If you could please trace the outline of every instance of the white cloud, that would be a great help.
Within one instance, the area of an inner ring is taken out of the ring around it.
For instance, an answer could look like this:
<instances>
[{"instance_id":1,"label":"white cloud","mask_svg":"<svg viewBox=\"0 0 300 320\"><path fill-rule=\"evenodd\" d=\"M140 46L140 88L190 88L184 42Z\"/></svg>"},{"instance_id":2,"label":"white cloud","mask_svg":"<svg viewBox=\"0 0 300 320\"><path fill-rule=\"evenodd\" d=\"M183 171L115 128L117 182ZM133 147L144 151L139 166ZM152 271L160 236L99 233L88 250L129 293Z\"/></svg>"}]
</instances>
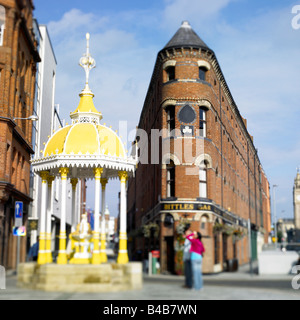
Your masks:
<instances>
[{"instance_id":1,"label":"white cloud","mask_svg":"<svg viewBox=\"0 0 300 320\"><path fill-rule=\"evenodd\" d=\"M56 40L60 39L63 41L67 40L69 37L75 34L80 30L88 28L90 30L94 30L107 24L109 18L105 17L98 17L92 13L85 13L75 8L65 13L59 21L53 21L49 22L48 27L51 32L51 35L56 38Z\"/></svg>"},{"instance_id":2,"label":"white cloud","mask_svg":"<svg viewBox=\"0 0 300 320\"><path fill-rule=\"evenodd\" d=\"M199 28L205 26L208 21L216 19L223 8L224 8L230 3L237 0L216 0L212 1L202 0L165 0L166 5L164 10L163 25L171 29L171 30L175 30L183 20L188 20L192 23L195 28ZM207 24L205 29L208 29Z\"/></svg>"}]
</instances>

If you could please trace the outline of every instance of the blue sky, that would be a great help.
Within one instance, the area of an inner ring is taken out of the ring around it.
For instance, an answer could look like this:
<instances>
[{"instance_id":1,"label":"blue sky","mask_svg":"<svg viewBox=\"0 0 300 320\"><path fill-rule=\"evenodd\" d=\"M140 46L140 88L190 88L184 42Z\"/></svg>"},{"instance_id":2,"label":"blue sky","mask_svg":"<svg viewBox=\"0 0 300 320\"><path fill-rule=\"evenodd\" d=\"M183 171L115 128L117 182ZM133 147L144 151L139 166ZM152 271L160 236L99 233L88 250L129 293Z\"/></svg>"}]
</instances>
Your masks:
<instances>
[{"instance_id":1,"label":"blue sky","mask_svg":"<svg viewBox=\"0 0 300 320\"><path fill-rule=\"evenodd\" d=\"M300 166L300 131L299 127L300 107L300 29L296 30L292 28L291 22L294 16L291 11L294 5L300 5L300 1L256 0L182 0L120 1L34 0L35 8L34 14L39 23L47 25L57 60L56 92L55 103L60 104L62 118L69 122L69 113L77 107L79 100L78 95L84 85L84 72L78 65L79 59L85 51L85 33L91 33L90 51L98 66L90 74L90 86L95 95L94 101L97 109L103 113L104 121L118 130L119 120L128 122L128 131L134 129L138 122L158 51L163 48L180 26L183 20L188 20L195 31L215 53L229 87L242 116L248 120L248 132L254 136L254 143L271 186L275 183L279 186L276 190L276 207L277 217L293 217L293 204L292 191L297 166ZM113 215L117 214L117 201L116 186L113 182L108 188L108 205ZM91 186L88 196L88 204L93 207L93 194Z\"/></svg>"}]
</instances>

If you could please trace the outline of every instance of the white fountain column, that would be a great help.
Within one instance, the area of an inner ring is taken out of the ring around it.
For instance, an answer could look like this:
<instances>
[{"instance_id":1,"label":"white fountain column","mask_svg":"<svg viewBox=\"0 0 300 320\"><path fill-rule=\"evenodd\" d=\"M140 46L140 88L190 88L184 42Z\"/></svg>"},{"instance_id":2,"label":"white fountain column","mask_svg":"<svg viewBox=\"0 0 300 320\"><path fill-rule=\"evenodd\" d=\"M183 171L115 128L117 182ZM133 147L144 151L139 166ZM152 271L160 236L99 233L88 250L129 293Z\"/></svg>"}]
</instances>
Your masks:
<instances>
[{"instance_id":1,"label":"white fountain column","mask_svg":"<svg viewBox=\"0 0 300 320\"><path fill-rule=\"evenodd\" d=\"M120 220L119 241L119 251L117 261L117 263L121 264L125 264L129 262L127 247L127 225L126 221L127 205L126 186L126 182L128 178L128 175L126 171L119 171L119 175L121 187L120 196Z\"/></svg>"},{"instance_id":2,"label":"white fountain column","mask_svg":"<svg viewBox=\"0 0 300 320\"><path fill-rule=\"evenodd\" d=\"M37 263L39 264L43 264L47 263L46 254L46 226L47 204L47 180L49 175L49 171L42 171L39 173L42 180L41 201L41 209L39 231L39 247Z\"/></svg>"},{"instance_id":3,"label":"white fountain column","mask_svg":"<svg viewBox=\"0 0 300 320\"><path fill-rule=\"evenodd\" d=\"M46 232L46 259L47 263L51 263L53 262L51 250L51 245L52 235L51 231L52 222L51 220L53 207L52 204L52 190L53 182L55 178L54 176L49 175L47 179L48 185L48 194L47 209L47 213Z\"/></svg>"},{"instance_id":4,"label":"white fountain column","mask_svg":"<svg viewBox=\"0 0 300 320\"><path fill-rule=\"evenodd\" d=\"M105 222L105 212L106 190L106 185L108 181L108 179L104 178L101 179L102 191L102 204L101 202L102 209L101 228L101 233L100 237L101 243L101 247L100 251L101 261L103 263L107 262L106 245L106 241Z\"/></svg>"},{"instance_id":5,"label":"white fountain column","mask_svg":"<svg viewBox=\"0 0 300 320\"><path fill-rule=\"evenodd\" d=\"M95 198L94 219L94 227L93 240L94 248L93 246L92 264L100 264L101 262L99 243L100 239L100 231L99 227L100 213L99 215L100 207L100 185L101 175L103 171L103 168L94 168L95 182Z\"/></svg>"},{"instance_id":6,"label":"white fountain column","mask_svg":"<svg viewBox=\"0 0 300 320\"><path fill-rule=\"evenodd\" d=\"M66 232L66 208L67 186L67 176L69 172L69 168L60 168L59 173L60 171L61 177L62 194L61 201L61 212L60 223L59 244L59 250L57 260L57 264L67 264L66 243L66 237L67 239Z\"/></svg>"}]
</instances>

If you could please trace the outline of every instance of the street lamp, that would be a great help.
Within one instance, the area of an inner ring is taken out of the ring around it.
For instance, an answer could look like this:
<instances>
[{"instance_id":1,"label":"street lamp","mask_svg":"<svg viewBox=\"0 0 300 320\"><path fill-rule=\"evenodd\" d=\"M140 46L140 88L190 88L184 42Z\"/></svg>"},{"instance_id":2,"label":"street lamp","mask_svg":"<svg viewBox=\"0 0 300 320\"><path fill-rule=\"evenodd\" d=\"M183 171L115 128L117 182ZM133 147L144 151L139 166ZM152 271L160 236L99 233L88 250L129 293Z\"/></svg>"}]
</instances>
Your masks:
<instances>
[{"instance_id":1,"label":"street lamp","mask_svg":"<svg viewBox=\"0 0 300 320\"><path fill-rule=\"evenodd\" d=\"M276 219L277 221L276 213L275 196L275 188L279 186L277 185L273 185L273 209L274 213L273 211L274 216L273 214L274 220L274 228L275 244L275 249L277 249L277 241L278 243L277 234L277 224Z\"/></svg>"},{"instance_id":2,"label":"street lamp","mask_svg":"<svg viewBox=\"0 0 300 320\"><path fill-rule=\"evenodd\" d=\"M25 120L38 121L39 120L38 116L34 115L32 115L27 118L13 118L14 122L16 120Z\"/></svg>"}]
</instances>

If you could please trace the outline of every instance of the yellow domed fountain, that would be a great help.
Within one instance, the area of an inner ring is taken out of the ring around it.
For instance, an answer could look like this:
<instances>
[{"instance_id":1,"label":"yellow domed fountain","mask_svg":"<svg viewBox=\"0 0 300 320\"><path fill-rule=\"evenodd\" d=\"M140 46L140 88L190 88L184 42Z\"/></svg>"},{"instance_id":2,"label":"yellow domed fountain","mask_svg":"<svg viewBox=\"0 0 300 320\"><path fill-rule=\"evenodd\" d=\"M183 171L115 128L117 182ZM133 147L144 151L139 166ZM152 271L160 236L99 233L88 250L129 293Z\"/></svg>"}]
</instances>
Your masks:
<instances>
[{"instance_id":1,"label":"yellow domed fountain","mask_svg":"<svg viewBox=\"0 0 300 320\"><path fill-rule=\"evenodd\" d=\"M49 138L41 157L36 156L32 161L33 170L42 177L42 186L45 190L50 177L60 177L62 181L62 199L65 199L66 185L68 179L76 184L76 178L88 178L95 179L95 229L93 233L93 241L94 247L92 259L93 264L107 261L105 250L105 218L102 217L100 230L99 216L100 208L100 183L102 187L102 212L104 212L105 204L105 186L110 178L119 178L121 183L121 214L120 237L120 250L118 258L118 263L124 263L128 261L126 237L126 191L125 184L129 175L135 174L136 159L127 155L124 145L117 133L110 128L100 123L103 115L95 108L93 100L94 95L89 87L89 72L97 65L89 52L89 34L87 34L87 50L79 62L85 71L86 77L85 86L79 95L80 99L78 107L70 113L71 123L59 129ZM37 263L42 264L49 262L49 235L45 228L46 220L45 200L42 199L42 215L40 221L40 250ZM61 211L60 242L57 264L67 264L66 245L66 229L65 225L66 205L63 201ZM101 232L101 251L99 247L99 238Z\"/></svg>"}]
</instances>

